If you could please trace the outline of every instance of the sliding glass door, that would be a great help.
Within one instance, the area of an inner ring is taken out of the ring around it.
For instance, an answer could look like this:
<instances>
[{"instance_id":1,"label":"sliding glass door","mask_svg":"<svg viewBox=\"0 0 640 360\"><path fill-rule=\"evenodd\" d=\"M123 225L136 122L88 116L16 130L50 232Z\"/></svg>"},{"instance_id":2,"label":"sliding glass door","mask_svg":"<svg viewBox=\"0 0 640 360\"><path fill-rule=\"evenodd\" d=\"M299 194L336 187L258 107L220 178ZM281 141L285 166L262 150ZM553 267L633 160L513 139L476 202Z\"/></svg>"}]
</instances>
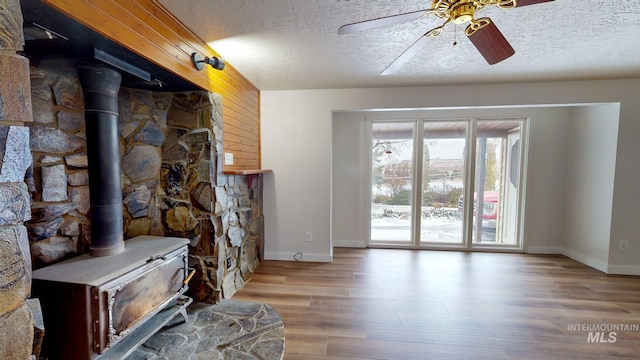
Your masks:
<instances>
[{"instance_id":1,"label":"sliding glass door","mask_svg":"<svg viewBox=\"0 0 640 360\"><path fill-rule=\"evenodd\" d=\"M467 119L432 121L419 120L403 121L372 121L370 129L371 147L371 192L370 245L384 246L444 248L521 248L519 230L523 145L524 120L489 120ZM467 210L467 199L472 199L473 208Z\"/></svg>"}]
</instances>

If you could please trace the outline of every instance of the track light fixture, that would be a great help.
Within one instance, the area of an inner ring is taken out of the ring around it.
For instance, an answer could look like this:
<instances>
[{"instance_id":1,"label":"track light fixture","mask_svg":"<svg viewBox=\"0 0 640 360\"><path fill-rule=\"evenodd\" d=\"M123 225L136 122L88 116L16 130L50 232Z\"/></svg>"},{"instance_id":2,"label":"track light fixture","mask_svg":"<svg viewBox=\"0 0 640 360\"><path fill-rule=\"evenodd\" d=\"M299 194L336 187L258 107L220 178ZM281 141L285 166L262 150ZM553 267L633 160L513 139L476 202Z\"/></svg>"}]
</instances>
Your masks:
<instances>
[{"instance_id":1,"label":"track light fixture","mask_svg":"<svg viewBox=\"0 0 640 360\"><path fill-rule=\"evenodd\" d=\"M223 70L225 66L225 60L215 57L204 57L197 53L192 53L191 57L193 65L195 66L197 70L201 70L204 68L204 64L208 64L215 69L219 70Z\"/></svg>"}]
</instances>

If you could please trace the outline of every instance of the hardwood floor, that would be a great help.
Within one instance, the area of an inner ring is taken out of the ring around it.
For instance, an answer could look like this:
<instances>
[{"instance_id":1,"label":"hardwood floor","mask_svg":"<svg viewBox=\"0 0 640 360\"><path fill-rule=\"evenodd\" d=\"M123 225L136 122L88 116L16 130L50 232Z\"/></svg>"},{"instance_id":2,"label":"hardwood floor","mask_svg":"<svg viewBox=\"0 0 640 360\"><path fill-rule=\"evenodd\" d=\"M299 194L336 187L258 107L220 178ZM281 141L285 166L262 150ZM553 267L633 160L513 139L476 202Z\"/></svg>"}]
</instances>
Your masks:
<instances>
[{"instance_id":1,"label":"hardwood floor","mask_svg":"<svg viewBox=\"0 0 640 360\"><path fill-rule=\"evenodd\" d=\"M251 281L232 298L241 300L266 302L281 314L285 324L285 359L422 359L587 359L640 359L640 277L610 276L562 256L371 249L338 249L334 253L334 263L264 261Z\"/></svg>"}]
</instances>

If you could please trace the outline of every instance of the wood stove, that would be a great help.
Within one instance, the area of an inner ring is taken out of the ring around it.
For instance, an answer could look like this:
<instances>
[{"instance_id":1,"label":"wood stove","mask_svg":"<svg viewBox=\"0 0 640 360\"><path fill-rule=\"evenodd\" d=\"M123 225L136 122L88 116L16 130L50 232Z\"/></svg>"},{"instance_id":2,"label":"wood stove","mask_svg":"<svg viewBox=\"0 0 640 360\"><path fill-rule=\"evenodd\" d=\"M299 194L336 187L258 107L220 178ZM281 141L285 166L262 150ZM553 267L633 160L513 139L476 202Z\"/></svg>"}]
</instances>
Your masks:
<instances>
[{"instance_id":1,"label":"wood stove","mask_svg":"<svg viewBox=\"0 0 640 360\"><path fill-rule=\"evenodd\" d=\"M77 68L84 96L84 102L91 212L91 242L90 253L33 271L33 295L41 300L46 331L42 354L47 359L122 359L179 313L186 319L186 307L192 300L183 295L188 288L188 239L170 237L140 236L123 241L123 215L120 149L118 134L118 94L122 77L119 72L103 64L81 61Z\"/></svg>"},{"instance_id":2,"label":"wood stove","mask_svg":"<svg viewBox=\"0 0 640 360\"><path fill-rule=\"evenodd\" d=\"M138 345L178 314L186 315L185 308L192 300L182 295L188 288L187 284L189 277L187 240L183 238L141 236L125 241L125 251L107 257L95 257L87 254L40 269L33 272L33 295L41 299L47 331L42 355L50 359L89 359L106 358L122 359Z\"/></svg>"}]
</instances>

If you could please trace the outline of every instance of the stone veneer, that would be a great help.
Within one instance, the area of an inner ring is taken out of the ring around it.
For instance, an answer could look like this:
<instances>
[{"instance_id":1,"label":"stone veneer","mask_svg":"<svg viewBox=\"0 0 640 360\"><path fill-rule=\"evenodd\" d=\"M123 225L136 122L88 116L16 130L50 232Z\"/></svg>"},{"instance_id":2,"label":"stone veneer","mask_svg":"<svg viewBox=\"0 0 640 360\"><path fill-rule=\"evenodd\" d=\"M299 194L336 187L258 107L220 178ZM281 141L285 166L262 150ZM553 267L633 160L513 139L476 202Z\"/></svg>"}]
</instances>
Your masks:
<instances>
[{"instance_id":1,"label":"stone veneer","mask_svg":"<svg viewBox=\"0 0 640 360\"><path fill-rule=\"evenodd\" d=\"M125 240L139 235L176 236L190 239L190 263L197 271L190 284L190 292L195 301L215 302L233 295L252 275L259 262L259 249L263 236L262 201L262 176L233 176L222 173L222 99L220 95L199 91L174 93L156 92L122 88L119 97L119 128L122 162L124 225ZM31 87L34 123L29 125L34 164L26 179L33 199L31 222L27 224L34 266L42 267L87 251L90 244L90 208L82 91L75 70L67 63L60 61L42 62L31 68Z\"/></svg>"},{"instance_id":2,"label":"stone veneer","mask_svg":"<svg viewBox=\"0 0 640 360\"><path fill-rule=\"evenodd\" d=\"M19 0L2 0L0 4L0 359L27 359L31 357L33 345L34 329L33 316L27 304L27 299L30 295L31 279L31 262L28 243L27 231L23 223L30 219L29 195L24 179L25 173L31 162L31 155L29 149L29 129L22 125L32 121L30 95L28 60L16 54L22 49L22 17Z\"/></svg>"}]
</instances>

